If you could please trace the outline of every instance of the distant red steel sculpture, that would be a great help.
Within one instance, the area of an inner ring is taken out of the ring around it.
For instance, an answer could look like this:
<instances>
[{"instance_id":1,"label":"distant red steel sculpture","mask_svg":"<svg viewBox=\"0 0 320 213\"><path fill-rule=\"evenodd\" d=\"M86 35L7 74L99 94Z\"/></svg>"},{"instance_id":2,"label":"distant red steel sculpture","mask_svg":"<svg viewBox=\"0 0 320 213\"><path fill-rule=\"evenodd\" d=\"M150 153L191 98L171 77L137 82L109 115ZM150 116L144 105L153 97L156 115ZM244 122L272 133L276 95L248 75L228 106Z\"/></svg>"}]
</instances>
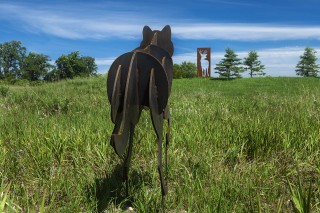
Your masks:
<instances>
[{"instance_id":1,"label":"distant red steel sculpture","mask_svg":"<svg viewBox=\"0 0 320 213\"><path fill-rule=\"evenodd\" d=\"M197 71L198 69L197 76L200 77L210 77L211 75L211 48L197 48Z\"/></svg>"},{"instance_id":2,"label":"distant red steel sculpture","mask_svg":"<svg viewBox=\"0 0 320 213\"><path fill-rule=\"evenodd\" d=\"M157 30L153 31L146 25L143 30L143 40L139 47L118 57L111 66L108 73L107 84L107 92L109 101L111 105L111 121L115 124L110 143L119 157L123 157L124 153L123 176L126 183L126 194L128 197L128 175L132 152L133 142L133 137L135 126L138 122L143 108L149 108L153 126L157 136L158 148L158 170L160 178L162 198L167 194L167 178L164 178L162 166L162 156L163 128L164 118L168 122L166 134L165 155L165 166L167 172L167 155L170 136L170 116L168 102L171 89L173 74L173 65L172 56L175 49L171 40L171 29L168 24L161 31Z\"/></svg>"}]
</instances>

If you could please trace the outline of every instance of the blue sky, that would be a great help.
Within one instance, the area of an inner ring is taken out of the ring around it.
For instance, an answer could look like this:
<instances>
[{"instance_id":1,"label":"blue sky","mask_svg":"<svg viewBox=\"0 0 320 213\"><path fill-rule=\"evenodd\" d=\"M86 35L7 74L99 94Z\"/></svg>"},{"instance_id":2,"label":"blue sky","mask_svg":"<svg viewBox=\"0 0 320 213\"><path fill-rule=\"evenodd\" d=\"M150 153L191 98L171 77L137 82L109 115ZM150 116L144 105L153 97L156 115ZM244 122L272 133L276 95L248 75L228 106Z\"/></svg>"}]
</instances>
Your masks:
<instances>
[{"instance_id":1,"label":"blue sky","mask_svg":"<svg viewBox=\"0 0 320 213\"><path fill-rule=\"evenodd\" d=\"M251 0L194 0L132 1L119 0L115 1L107 0L88 1L62 0L0 0L0 43L15 40L21 41L28 51L46 54L51 57L52 63L63 54L68 54L73 51L80 51L81 55L95 57L99 73L106 73L113 60L121 54L130 51L138 46L142 38L142 30L144 25L148 25L153 29L161 29L168 24L172 27L172 37L175 48L173 60L178 64L184 61L196 62L196 47L211 47L212 70L223 56L226 48L232 48L240 58L246 57L249 51L253 50L257 51L261 61L265 66L267 75L276 76L295 76L295 67L306 46L314 48L317 52L317 57L320 58L320 0L267 0L263 1ZM218 74L212 73L212 77Z\"/></svg>"}]
</instances>

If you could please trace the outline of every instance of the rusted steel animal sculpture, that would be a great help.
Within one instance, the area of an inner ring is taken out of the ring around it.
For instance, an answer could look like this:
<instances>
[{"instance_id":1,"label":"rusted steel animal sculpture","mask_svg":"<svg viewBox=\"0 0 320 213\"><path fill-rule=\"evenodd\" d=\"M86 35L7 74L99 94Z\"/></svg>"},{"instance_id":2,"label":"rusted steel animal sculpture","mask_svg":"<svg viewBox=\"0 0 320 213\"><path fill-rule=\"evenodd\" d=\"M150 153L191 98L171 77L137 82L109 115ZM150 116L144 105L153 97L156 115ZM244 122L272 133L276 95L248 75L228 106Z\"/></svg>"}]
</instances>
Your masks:
<instances>
[{"instance_id":1,"label":"rusted steel animal sculpture","mask_svg":"<svg viewBox=\"0 0 320 213\"><path fill-rule=\"evenodd\" d=\"M132 151L135 126L138 122L143 108L149 108L153 126L156 133L158 146L158 169L161 185L162 198L167 194L167 183L163 173L162 158L163 128L164 118L168 123L166 132L165 155L165 166L167 171L167 154L170 137L170 118L168 100L171 89L173 74L173 65L172 58L174 47L171 38L171 28L167 25L161 31L157 30L152 31L147 25L143 30L143 40L139 47L118 57L111 66L108 73L107 86L107 92L109 101L111 105L111 121L115 124L110 143L119 157L124 157L123 177L126 184L126 193L128 197L128 174Z\"/></svg>"}]
</instances>

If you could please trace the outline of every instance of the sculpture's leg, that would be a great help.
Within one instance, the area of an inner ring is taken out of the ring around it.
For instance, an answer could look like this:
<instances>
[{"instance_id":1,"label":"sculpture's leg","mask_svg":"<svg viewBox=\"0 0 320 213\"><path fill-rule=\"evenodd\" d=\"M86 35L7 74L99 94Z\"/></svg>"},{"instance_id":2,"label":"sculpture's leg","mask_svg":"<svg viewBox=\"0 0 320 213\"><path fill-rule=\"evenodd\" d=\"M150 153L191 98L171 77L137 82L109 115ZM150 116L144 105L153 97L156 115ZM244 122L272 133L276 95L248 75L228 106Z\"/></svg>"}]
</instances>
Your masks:
<instances>
[{"instance_id":1,"label":"sculpture's leg","mask_svg":"<svg viewBox=\"0 0 320 213\"><path fill-rule=\"evenodd\" d=\"M168 120L167 121L167 129L166 136L165 153L165 160L166 176L166 183L165 183L168 188L167 184L168 178L168 148L170 141L170 114L168 104L167 106L164 113L164 119Z\"/></svg>"},{"instance_id":2,"label":"sculpture's leg","mask_svg":"<svg viewBox=\"0 0 320 213\"><path fill-rule=\"evenodd\" d=\"M134 130L135 126L131 124L130 129L129 146L127 152L127 154L124 160L123 173L123 179L126 183L126 195L128 198L129 194L128 190L129 186L128 177L130 164L131 160L132 152L133 142L133 138Z\"/></svg>"},{"instance_id":3,"label":"sculpture's leg","mask_svg":"<svg viewBox=\"0 0 320 213\"><path fill-rule=\"evenodd\" d=\"M158 170L160 178L161 186L162 197L167 194L167 188L164 181L164 177L162 167L162 142L163 122L163 118L164 116L162 112L159 112L157 96L158 91L157 90L155 83L154 74L154 70L152 69L150 74L149 91L149 102L151 117L153 125L153 126L157 135L158 149Z\"/></svg>"},{"instance_id":4,"label":"sculpture's leg","mask_svg":"<svg viewBox=\"0 0 320 213\"><path fill-rule=\"evenodd\" d=\"M158 170L160 178L161 185L161 189L162 195L166 195L167 194L167 190L165 185L163 172L162 165L162 137L158 137Z\"/></svg>"}]
</instances>

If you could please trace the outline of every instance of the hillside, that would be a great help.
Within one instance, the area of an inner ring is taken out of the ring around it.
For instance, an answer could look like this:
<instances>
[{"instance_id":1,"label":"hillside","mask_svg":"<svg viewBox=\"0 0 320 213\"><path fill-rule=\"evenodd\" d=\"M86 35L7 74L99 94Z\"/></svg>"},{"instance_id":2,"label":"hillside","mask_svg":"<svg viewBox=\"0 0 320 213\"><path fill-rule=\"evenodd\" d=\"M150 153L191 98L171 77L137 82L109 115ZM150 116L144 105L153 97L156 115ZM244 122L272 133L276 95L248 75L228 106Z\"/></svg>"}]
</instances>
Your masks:
<instances>
[{"instance_id":1,"label":"hillside","mask_svg":"<svg viewBox=\"0 0 320 213\"><path fill-rule=\"evenodd\" d=\"M291 212L298 202L304 199L297 195L307 196L310 188L310 203L313 212L320 212L320 79L310 78L255 78L226 81L203 79L182 79L174 80L170 100L172 124L169 152L169 193L166 199L166 209L176 213L182 210L190 212L256 212L260 210L264 212ZM75 212L112 211L122 206L124 192L119 177L121 173L121 162L108 142L114 125L110 119L110 108L106 93L106 79L102 77L84 79L78 79L35 86L14 86L0 85L0 211L5 201L5 212L38 211L45 212ZM148 111L144 111L135 131L132 165L129 176L130 180L130 193L134 199L133 206L140 212L154 212L161 207L161 195L157 167L157 151L156 138Z\"/></svg>"}]
</instances>

